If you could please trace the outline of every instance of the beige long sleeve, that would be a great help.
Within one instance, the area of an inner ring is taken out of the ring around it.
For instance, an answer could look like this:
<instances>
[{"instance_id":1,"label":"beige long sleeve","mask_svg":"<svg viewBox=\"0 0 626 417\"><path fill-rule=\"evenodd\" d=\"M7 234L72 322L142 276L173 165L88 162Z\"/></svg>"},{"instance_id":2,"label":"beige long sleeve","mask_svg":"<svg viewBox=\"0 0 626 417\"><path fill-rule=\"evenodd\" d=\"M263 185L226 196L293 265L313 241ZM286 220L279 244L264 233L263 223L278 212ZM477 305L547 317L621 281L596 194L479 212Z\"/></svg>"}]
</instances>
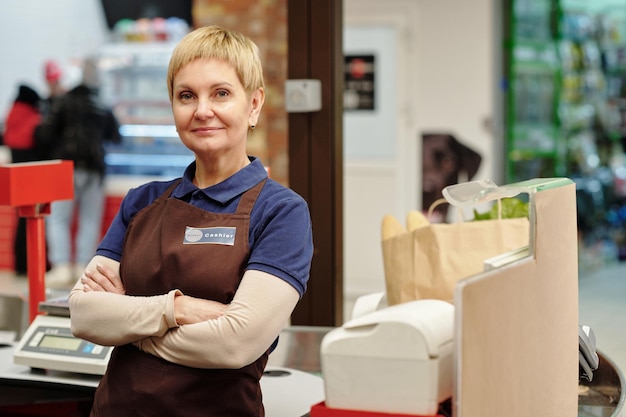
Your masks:
<instances>
[{"instance_id":1,"label":"beige long sleeve","mask_svg":"<svg viewBox=\"0 0 626 417\"><path fill-rule=\"evenodd\" d=\"M127 344L151 336L162 336L171 328L177 326L174 311L174 297L181 292L174 289L167 294L147 297L130 296L100 291L85 292L79 279L69 295L69 301L71 317L71 330L74 335L81 338L98 344L107 346ZM115 271L119 271L119 263L105 257L97 256L90 263L87 268L95 268L95 262L104 263Z\"/></svg>"},{"instance_id":2,"label":"beige long sleeve","mask_svg":"<svg viewBox=\"0 0 626 417\"><path fill-rule=\"evenodd\" d=\"M287 323L299 299L299 294L290 284L270 274L258 271L247 271L244 276L232 302L223 316L216 319L172 328L162 336L148 337L134 344L146 352L172 362L192 367L205 368L229 368L236 369L253 362L265 352Z\"/></svg>"}]
</instances>

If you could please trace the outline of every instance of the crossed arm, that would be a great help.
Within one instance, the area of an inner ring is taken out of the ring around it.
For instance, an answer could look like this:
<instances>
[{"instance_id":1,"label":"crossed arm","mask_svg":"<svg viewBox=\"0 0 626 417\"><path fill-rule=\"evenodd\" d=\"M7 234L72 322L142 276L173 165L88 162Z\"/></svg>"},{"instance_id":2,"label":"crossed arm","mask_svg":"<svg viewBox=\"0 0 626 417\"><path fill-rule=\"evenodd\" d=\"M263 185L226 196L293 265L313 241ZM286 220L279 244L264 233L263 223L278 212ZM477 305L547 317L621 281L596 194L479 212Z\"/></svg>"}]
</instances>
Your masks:
<instances>
[{"instance_id":1,"label":"crossed arm","mask_svg":"<svg viewBox=\"0 0 626 417\"><path fill-rule=\"evenodd\" d=\"M226 305L213 301L188 296L175 289L166 294L146 297L125 295L125 291L119 275L119 262L97 255L92 260L72 290L69 297L72 331L78 337L103 345L119 345L132 343L143 351L177 364L201 368L239 368L251 363L264 353L286 324L299 298L299 294L290 284L268 273L252 270L246 271L232 302Z\"/></svg>"}]
</instances>

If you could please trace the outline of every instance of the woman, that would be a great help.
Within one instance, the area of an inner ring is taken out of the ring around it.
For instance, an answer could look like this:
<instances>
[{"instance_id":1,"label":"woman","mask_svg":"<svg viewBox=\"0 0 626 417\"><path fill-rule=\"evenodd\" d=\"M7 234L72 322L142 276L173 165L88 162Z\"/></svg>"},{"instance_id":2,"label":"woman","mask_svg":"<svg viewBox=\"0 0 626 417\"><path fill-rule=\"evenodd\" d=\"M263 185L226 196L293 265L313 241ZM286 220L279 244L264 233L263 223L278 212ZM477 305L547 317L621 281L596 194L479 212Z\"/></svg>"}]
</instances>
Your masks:
<instances>
[{"instance_id":1,"label":"woman","mask_svg":"<svg viewBox=\"0 0 626 417\"><path fill-rule=\"evenodd\" d=\"M174 51L168 69L167 83L176 127L182 142L195 154L195 160L180 179L164 182L152 182L129 191L95 255L69 296L73 334L99 344L116 346L105 374L95 394L92 416L131 416L148 415L179 416L264 416L259 382L269 354L298 301L306 289L313 249L310 216L306 202L291 190L268 178L262 162L246 154L247 134L255 128L265 98L262 71L257 46L243 35L213 25L195 30L182 39Z\"/></svg>"}]
</instances>

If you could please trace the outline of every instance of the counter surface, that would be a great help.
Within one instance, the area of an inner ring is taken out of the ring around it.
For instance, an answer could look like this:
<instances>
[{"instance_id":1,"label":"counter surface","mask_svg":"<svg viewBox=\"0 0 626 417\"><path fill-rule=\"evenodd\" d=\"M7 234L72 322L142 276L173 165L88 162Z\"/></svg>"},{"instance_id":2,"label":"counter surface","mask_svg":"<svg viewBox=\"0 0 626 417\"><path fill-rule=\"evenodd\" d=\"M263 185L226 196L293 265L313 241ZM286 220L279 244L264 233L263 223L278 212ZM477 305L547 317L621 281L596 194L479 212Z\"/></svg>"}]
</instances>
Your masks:
<instances>
[{"instance_id":1,"label":"counter surface","mask_svg":"<svg viewBox=\"0 0 626 417\"><path fill-rule=\"evenodd\" d=\"M69 398L83 399L91 397L99 382L100 376L86 375L56 371L34 370L26 366L13 364L13 346L0 347L0 388L0 406L23 405L14 401L24 401L24 397L17 399L13 396L11 390L5 390L4 387L20 386L33 388L33 392L42 389L46 390L53 387L59 390L59 395ZM261 380L266 415L274 417L299 417L308 415L311 406L324 400L324 389L321 377L305 372L294 369L275 366L268 366Z\"/></svg>"}]
</instances>

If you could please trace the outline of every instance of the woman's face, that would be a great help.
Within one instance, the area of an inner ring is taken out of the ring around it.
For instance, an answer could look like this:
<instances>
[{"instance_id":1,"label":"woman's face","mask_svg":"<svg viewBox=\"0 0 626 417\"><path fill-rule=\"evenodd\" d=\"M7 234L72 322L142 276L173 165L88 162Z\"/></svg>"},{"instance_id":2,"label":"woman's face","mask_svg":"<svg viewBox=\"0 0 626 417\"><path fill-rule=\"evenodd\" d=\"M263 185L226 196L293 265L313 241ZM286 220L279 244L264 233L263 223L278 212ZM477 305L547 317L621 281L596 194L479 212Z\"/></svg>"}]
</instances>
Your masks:
<instances>
[{"instance_id":1,"label":"woman's face","mask_svg":"<svg viewBox=\"0 0 626 417\"><path fill-rule=\"evenodd\" d=\"M256 124L264 98L264 91L260 89L253 93L251 97L246 93L233 68L226 62L214 59L197 59L181 68L173 80L173 90L172 107L176 128L183 144L200 157L205 156L212 157L245 155L248 126Z\"/></svg>"}]
</instances>

